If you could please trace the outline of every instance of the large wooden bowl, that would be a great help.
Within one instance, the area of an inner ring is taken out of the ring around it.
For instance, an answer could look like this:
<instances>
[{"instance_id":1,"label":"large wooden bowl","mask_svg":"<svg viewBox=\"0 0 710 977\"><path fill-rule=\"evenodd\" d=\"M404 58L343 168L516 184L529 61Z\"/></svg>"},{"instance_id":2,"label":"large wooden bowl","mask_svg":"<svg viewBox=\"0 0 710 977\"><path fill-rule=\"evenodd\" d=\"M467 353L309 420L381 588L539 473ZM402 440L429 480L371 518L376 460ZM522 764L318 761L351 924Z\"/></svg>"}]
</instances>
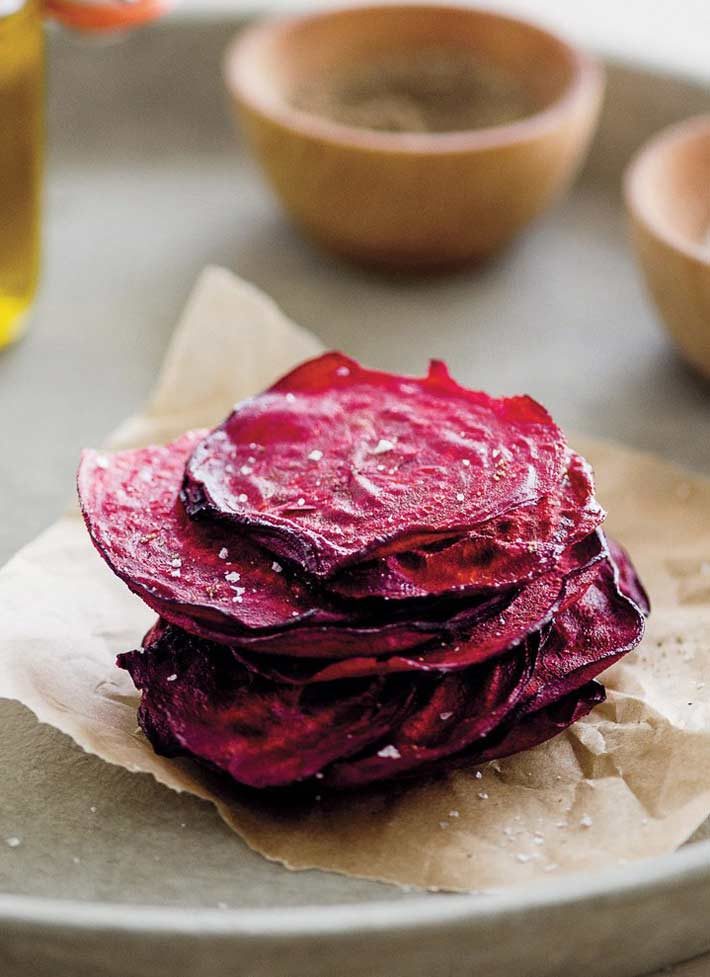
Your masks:
<instances>
[{"instance_id":1,"label":"large wooden bowl","mask_svg":"<svg viewBox=\"0 0 710 977\"><path fill-rule=\"evenodd\" d=\"M664 130L647 143L630 163L625 176L625 194L634 245L649 291L672 337L689 363L710 379L710 115L694 118Z\"/></svg>"},{"instance_id":2,"label":"large wooden bowl","mask_svg":"<svg viewBox=\"0 0 710 977\"><path fill-rule=\"evenodd\" d=\"M484 258L504 245L568 186L585 154L596 123L603 87L602 70L589 58L548 32L518 19L474 9L445 6L400 6L350 8L268 21L243 31L227 52L225 70L227 83L251 146L286 209L310 236L337 252L365 262L399 267L424 268L462 264ZM346 125L292 106L293 92L332 73L380 55L412 55L433 47L471 52L519 81L536 107L533 114L508 124L456 132L388 132Z\"/></svg>"}]
</instances>

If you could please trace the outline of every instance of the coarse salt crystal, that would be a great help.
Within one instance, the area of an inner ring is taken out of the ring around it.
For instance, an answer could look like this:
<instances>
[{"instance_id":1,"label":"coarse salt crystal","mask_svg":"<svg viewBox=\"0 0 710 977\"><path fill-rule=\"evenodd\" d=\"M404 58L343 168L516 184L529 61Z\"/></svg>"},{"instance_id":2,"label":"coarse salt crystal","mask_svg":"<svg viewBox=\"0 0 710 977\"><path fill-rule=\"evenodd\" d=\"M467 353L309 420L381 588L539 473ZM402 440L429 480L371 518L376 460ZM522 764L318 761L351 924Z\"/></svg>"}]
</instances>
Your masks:
<instances>
[{"instance_id":1,"label":"coarse salt crystal","mask_svg":"<svg viewBox=\"0 0 710 977\"><path fill-rule=\"evenodd\" d=\"M453 818L457 818L461 815L459 811L454 809L448 812L448 816Z\"/></svg>"},{"instance_id":2,"label":"coarse salt crystal","mask_svg":"<svg viewBox=\"0 0 710 977\"><path fill-rule=\"evenodd\" d=\"M173 682L177 680L177 675L178 674L174 673L167 677L166 681L171 682Z\"/></svg>"},{"instance_id":3,"label":"coarse salt crystal","mask_svg":"<svg viewBox=\"0 0 710 977\"><path fill-rule=\"evenodd\" d=\"M109 465L109 459L102 455L96 457L95 464L97 468L104 469L102 470L108 469Z\"/></svg>"},{"instance_id":4,"label":"coarse salt crystal","mask_svg":"<svg viewBox=\"0 0 710 977\"><path fill-rule=\"evenodd\" d=\"M385 453L390 451L394 449L395 445L391 440L385 438L381 438L378 442L374 449L372 453L376 455Z\"/></svg>"},{"instance_id":5,"label":"coarse salt crystal","mask_svg":"<svg viewBox=\"0 0 710 977\"><path fill-rule=\"evenodd\" d=\"M323 452L318 449L314 449L307 456L309 460L316 462L320 461L323 457Z\"/></svg>"},{"instance_id":6,"label":"coarse salt crystal","mask_svg":"<svg viewBox=\"0 0 710 977\"><path fill-rule=\"evenodd\" d=\"M242 465L240 469L240 473L244 476L247 476L251 474L253 469L248 465Z\"/></svg>"},{"instance_id":7,"label":"coarse salt crystal","mask_svg":"<svg viewBox=\"0 0 710 977\"><path fill-rule=\"evenodd\" d=\"M11 848L15 848L19 847L21 843L21 839L16 836L10 836L5 839L6 845Z\"/></svg>"},{"instance_id":8,"label":"coarse salt crystal","mask_svg":"<svg viewBox=\"0 0 710 977\"><path fill-rule=\"evenodd\" d=\"M305 497L301 497L297 500L297 505L302 508L305 504Z\"/></svg>"},{"instance_id":9,"label":"coarse salt crystal","mask_svg":"<svg viewBox=\"0 0 710 977\"><path fill-rule=\"evenodd\" d=\"M179 568L175 568L170 571L170 575L175 578L180 578L181 576L181 571Z\"/></svg>"},{"instance_id":10,"label":"coarse salt crystal","mask_svg":"<svg viewBox=\"0 0 710 977\"><path fill-rule=\"evenodd\" d=\"M444 721L448 720L453 714L453 712L443 712L441 713L440 714L440 718L443 722Z\"/></svg>"},{"instance_id":11,"label":"coarse salt crystal","mask_svg":"<svg viewBox=\"0 0 710 977\"><path fill-rule=\"evenodd\" d=\"M218 554L219 559L224 560L226 560L229 554L228 555L228 550L226 547L222 547L224 548L221 548Z\"/></svg>"},{"instance_id":12,"label":"coarse salt crystal","mask_svg":"<svg viewBox=\"0 0 710 977\"><path fill-rule=\"evenodd\" d=\"M337 376L342 377L346 377L350 375L350 369L346 366L340 366L335 371Z\"/></svg>"},{"instance_id":13,"label":"coarse salt crystal","mask_svg":"<svg viewBox=\"0 0 710 977\"><path fill-rule=\"evenodd\" d=\"M275 560L272 564L272 570L277 573L281 573L283 569L281 565L276 561Z\"/></svg>"},{"instance_id":14,"label":"coarse salt crystal","mask_svg":"<svg viewBox=\"0 0 710 977\"><path fill-rule=\"evenodd\" d=\"M479 770L477 770L474 775L475 779L479 780L482 779L482 772Z\"/></svg>"},{"instance_id":15,"label":"coarse salt crystal","mask_svg":"<svg viewBox=\"0 0 710 977\"><path fill-rule=\"evenodd\" d=\"M459 502L463 502L465 497L463 493L457 493L456 496L456 501Z\"/></svg>"},{"instance_id":16,"label":"coarse salt crystal","mask_svg":"<svg viewBox=\"0 0 710 977\"><path fill-rule=\"evenodd\" d=\"M584 814L580 819L580 826L584 828L588 828L592 826L593 822L591 817L587 814Z\"/></svg>"},{"instance_id":17,"label":"coarse salt crystal","mask_svg":"<svg viewBox=\"0 0 710 977\"><path fill-rule=\"evenodd\" d=\"M517 853L515 856L516 860L521 863L526 863L531 860L533 856L528 854L521 853Z\"/></svg>"},{"instance_id":18,"label":"coarse salt crystal","mask_svg":"<svg viewBox=\"0 0 710 977\"><path fill-rule=\"evenodd\" d=\"M240 580L240 574L236 571L227 571L224 575L226 580L231 583L235 583Z\"/></svg>"},{"instance_id":19,"label":"coarse salt crystal","mask_svg":"<svg viewBox=\"0 0 710 977\"><path fill-rule=\"evenodd\" d=\"M287 402L292 403L296 400L295 396L293 393L289 392L290 393L287 393L285 398Z\"/></svg>"},{"instance_id":20,"label":"coarse salt crystal","mask_svg":"<svg viewBox=\"0 0 710 977\"><path fill-rule=\"evenodd\" d=\"M484 791L480 791L478 794L479 799L483 800L487 800L489 797L488 793Z\"/></svg>"},{"instance_id":21,"label":"coarse salt crystal","mask_svg":"<svg viewBox=\"0 0 710 977\"><path fill-rule=\"evenodd\" d=\"M182 561L180 557L174 557L171 561L171 566L176 568L180 568L182 565Z\"/></svg>"},{"instance_id":22,"label":"coarse salt crystal","mask_svg":"<svg viewBox=\"0 0 710 977\"><path fill-rule=\"evenodd\" d=\"M471 463L469 459L466 458L462 460L462 465L465 467L470 467Z\"/></svg>"},{"instance_id":23,"label":"coarse salt crystal","mask_svg":"<svg viewBox=\"0 0 710 977\"><path fill-rule=\"evenodd\" d=\"M390 744L384 747L378 751L377 755L383 758L390 758L395 759L401 757L401 753L395 746Z\"/></svg>"}]
</instances>

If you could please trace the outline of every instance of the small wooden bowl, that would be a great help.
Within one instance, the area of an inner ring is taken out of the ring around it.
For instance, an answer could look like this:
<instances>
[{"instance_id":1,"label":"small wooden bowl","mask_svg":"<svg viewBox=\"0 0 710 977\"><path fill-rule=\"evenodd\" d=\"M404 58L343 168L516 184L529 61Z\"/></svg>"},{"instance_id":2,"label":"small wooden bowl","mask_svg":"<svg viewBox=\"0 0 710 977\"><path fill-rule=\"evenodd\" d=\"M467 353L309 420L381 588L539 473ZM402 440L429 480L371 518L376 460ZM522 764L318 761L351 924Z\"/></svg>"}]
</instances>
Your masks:
<instances>
[{"instance_id":1,"label":"small wooden bowl","mask_svg":"<svg viewBox=\"0 0 710 977\"><path fill-rule=\"evenodd\" d=\"M225 67L226 81L255 154L288 212L310 236L334 251L366 263L412 269L459 265L483 258L504 245L568 186L585 154L597 119L603 88L603 74L595 62L550 33L518 19L464 7L399 5L348 8L267 22L243 31L228 50ZM451 132L390 132L347 125L293 106L294 93L373 58L395 55L415 59L424 48L471 53L516 80L535 106L534 113L505 125Z\"/></svg>"},{"instance_id":2,"label":"small wooden bowl","mask_svg":"<svg viewBox=\"0 0 710 977\"><path fill-rule=\"evenodd\" d=\"M690 364L710 379L710 115L693 118L664 130L644 145L628 165L624 183L626 204L630 220L633 243L651 295L671 335Z\"/></svg>"}]
</instances>

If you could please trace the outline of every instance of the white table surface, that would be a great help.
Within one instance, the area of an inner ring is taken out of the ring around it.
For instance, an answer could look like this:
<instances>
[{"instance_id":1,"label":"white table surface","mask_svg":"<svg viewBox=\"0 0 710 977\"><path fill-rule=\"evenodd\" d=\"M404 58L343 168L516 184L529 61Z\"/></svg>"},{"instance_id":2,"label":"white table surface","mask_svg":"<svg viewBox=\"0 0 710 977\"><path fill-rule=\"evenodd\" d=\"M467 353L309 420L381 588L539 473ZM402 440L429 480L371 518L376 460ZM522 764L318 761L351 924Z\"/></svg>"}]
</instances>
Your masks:
<instances>
[{"instance_id":1,"label":"white table surface","mask_svg":"<svg viewBox=\"0 0 710 977\"><path fill-rule=\"evenodd\" d=\"M494 7L535 19L586 46L623 59L634 59L650 65L710 79L710 0L564 0L483 0L479 5ZM173 0L175 7L170 17L205 16L210 13L218 16L243 10L288 11L338 5L346 0L223 0Z\"/></svg>"}]
</instances>

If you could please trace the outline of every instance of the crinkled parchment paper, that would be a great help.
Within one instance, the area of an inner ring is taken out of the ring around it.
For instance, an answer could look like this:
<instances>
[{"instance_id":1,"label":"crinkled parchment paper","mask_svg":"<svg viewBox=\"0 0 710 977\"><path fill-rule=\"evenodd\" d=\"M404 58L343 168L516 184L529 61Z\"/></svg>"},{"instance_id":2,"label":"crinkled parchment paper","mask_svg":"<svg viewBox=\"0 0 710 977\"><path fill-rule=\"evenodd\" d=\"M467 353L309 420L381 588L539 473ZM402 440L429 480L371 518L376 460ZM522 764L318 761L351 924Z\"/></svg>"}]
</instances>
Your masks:
<instances>
[{"instance_id":1,"label":"crinkled parchment paper","mask_svg":"<svg viewBox=\"0 0 710 977\"><path fill-rule=\"evenodd\" d=\"M324 799L307 807L272 802L229 786L190 763L159 759L136 728L137 696L126 673L113 667L115 653L135 647L153 616L110 572L93 549L75 510L21 551L0 574L0 696L20 700L41 719L68 734L87 751L132 770L149 772L170 788L189 791L215 803L226 822L253 848L293 869L317 867L370 878L458 891L525 882L547 873L585 869L668 851L685 841L710 812L710 483L655 459L613 445L575 441L595 466L600 497L610 511L609 528L629 547L651 594L654 610L643 645L605 675L609 701L557 739L517 758L447 774L431 782ZM317 339L288 322L267 298L224 271L213 269L203 274L175 335L156 392L144 413L127 421L111 439L114 447L166 440L186 428L218 422L236 400L257 391L293 364L319 350Z\"/></svg>"}]
</instances>

